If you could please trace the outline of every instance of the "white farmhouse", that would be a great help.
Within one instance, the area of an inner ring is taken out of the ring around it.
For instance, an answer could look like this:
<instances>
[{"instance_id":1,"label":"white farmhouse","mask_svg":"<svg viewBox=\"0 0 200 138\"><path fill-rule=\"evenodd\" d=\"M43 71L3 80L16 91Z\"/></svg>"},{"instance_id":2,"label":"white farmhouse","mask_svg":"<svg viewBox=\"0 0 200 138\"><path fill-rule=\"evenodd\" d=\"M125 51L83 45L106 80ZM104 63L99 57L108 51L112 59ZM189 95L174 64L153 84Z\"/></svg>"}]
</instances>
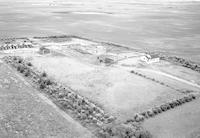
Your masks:
<instances>
[{"instance_id":1,"label":"white farmhouse","mask_svg":"<svg viewBox=\"0 0 200 138\"><path fill-rule=\"evenodd\" d=\"M156 63L160 61L159 57L155 55L143 55L145 56L141 56L141 61L143 61L147 63L148 64Z\"/></svg>"}]
</instances>

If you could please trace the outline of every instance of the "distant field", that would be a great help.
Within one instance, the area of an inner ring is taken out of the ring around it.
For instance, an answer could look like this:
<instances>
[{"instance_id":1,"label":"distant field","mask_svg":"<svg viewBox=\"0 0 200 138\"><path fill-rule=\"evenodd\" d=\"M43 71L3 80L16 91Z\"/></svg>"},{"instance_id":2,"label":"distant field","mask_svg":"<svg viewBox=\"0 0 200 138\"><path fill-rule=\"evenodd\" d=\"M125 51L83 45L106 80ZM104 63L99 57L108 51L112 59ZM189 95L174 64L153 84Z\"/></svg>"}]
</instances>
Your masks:
<instances>
[{"instance_id":1,"label":"distant field","mask_svg":"<svg viewBox=\"0 0 200 138\"><path fill-rule=\"evenodd\" d=\"M146 1L142 0L129 0L125 1L121 0L103 0L99 1L87 0L72 0L68 1L62 0L43 0L45 1L37 0L0 0L0 10L1 8L0 17L0 38L28 36L45 36L50 35L71 34L83 36L95 39L97 40L113 42L128 46L133 48L153 50L160 51L169 54L176 55L199 62L200 56L199 57L200 49L199 47L200 43L200 4L198 0L150 0Z\"/></svg>"}]
</instances>

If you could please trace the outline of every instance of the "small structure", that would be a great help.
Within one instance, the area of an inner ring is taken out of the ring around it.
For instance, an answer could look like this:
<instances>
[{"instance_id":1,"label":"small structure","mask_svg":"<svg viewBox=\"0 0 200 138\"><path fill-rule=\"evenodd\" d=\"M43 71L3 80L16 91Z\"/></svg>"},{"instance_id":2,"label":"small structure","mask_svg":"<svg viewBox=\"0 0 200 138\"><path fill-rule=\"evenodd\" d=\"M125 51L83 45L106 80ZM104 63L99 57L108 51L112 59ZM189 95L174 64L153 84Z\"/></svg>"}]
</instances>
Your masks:
<instances>
[{"instance_id":1,"label":"small structure","mask_svg":"<svg viewBox=\"0 0 200 138\"><path fill-rule=\"evenodd\" d=\"M111 55L101 55L97 57L97 59L100 63L111 64L115 63L116 60L114 59L117 58Z\"/></svg>"},{"instance_id":2,"label":"small structure","mask_svg":"<svg viewBox=\"0 0 200 138\"><path fill-rule=\"evenodd\" d=\"M51 52L50 49L49 49L45 47L40 47L39 52L39 53L43 54L47 54Z\"/></svg>"},{"instance_id":3,"label":"small structure","mask_svg":"<svg viewBox=\"0 0 200 138\"><path fill-rule=\"evenodd\" d=\"M145 55L141 57L141 61L143 61L147 63L147 64L156 63L160 61L159 57L156 55Z\"/></svg>"}]
</instances>

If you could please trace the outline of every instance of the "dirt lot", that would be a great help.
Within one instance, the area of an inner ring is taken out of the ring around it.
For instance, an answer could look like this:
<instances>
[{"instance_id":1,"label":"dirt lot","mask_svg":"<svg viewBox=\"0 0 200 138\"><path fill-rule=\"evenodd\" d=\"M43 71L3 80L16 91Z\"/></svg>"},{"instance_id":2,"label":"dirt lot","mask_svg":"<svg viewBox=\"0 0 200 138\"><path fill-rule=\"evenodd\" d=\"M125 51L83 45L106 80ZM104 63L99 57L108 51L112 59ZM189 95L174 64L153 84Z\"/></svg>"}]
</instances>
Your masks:
<instances>
[{"instance_id":1,"label":"dirt lot","mask_svg":"<svg viewBox=\"0 0 200 138\"><path fill-rule=\"evenodd\" d=\"M5 138L12 138L16 137L25 138L54 137L65 138L92 138L94 137L87 129L83 127L69 116L56 107L52 102L47 99L36 90L31 87L24 79L9 67L1 62L0 63L0 122L0 137Z\"/></svg>"},{"instance_id":2,"label":"dirt lot","mask_svg":"<svg viewBox=\"0 0 200 138\"><path fill-rule=\"evenodd\" d=\"M199 109L200 104L200 100L199 99L197 100L192 102L176 108L177 109L173 109L165 113L159 115L154 118L149 119L145 121L143 125L146 129L150 131L151 135L152 133L155 138L198 138L200 135L200 122L199 124L200 119L199 114L200 116L200 107Z\"/></svg>"}]
</instances>

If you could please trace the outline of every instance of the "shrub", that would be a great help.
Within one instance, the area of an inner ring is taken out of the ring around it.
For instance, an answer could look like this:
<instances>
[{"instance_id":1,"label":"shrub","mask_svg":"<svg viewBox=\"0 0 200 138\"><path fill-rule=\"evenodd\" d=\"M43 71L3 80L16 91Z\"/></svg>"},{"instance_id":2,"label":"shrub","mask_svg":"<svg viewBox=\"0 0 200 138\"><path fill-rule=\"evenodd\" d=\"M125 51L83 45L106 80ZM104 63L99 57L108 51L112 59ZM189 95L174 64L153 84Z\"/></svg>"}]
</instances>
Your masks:
<instances>
[{"instance_id":1,"label":"shrub","mask_svg":"<svg viewBox=\"0 0 200 138\"><path fill-rule=\"evenodd\" d=\"M14 57L13 60L17 60L17 57Z\"/></svg>"},{"instance_id":2,"label":"shrub","mask_svg":"<svg viewBox=\"0 0 200 138\"><path fill-rule=\"evenodd\" d=\"M40 75L43 77L47 77L47 76L46 72L44 72Z\"/></svg>"},{"instance_id":3,"label":"shrub","mask_svg":"<svg viewBox=\"0 0 200 138\"><path fill-rule=\"evenodd\" d=\"M195 95L192 94L188 96L192 97L192 99L196 99Z\"/></svg>"},{"instance_id":4,"label":"shrub","mask_svg":"<svg viewBox=\"0 0 200 138\"><path fill-rule=\"evenodd\" d=\"M21 67L22 66L17 66L17 71L20 71Z\"/></svg>"},{"instance_id":5,"label":"shrub","mask_svg":"<svg viewBox=\"0 0 200 138\"><path fill-rule=\"evenodd\" d=\"M131 73L135 73L136 72L132 70Z\"/></svg>"},{"instance_id":6,"label":"shrub","mask_svg":"<svg viewBox=\"0 0 200 138\"><path fill-rule=\"evenodd\" d=\"M136 122L139 122L144 120L144 116L139 114L136 114L134 117Z\"/></svg>"},{"instance_id":7,"label":"shrub","mask_svg":"<svg viewBox=\"0 0 200 138\"><path fill-rule=\"evenodd\" d=\"M58 98L62 98L65 97L65 93L63 92L59 92L58 97Z\"/></svg>"},{"instance_id":8,"label":"shrub","mask_svg":"<svg viewBox=\"0 0 200 138\"><path fill-rule=\"evenodd\" d=\"M167 109L166 105L161 105L160 107L162 111L167 111Z\"/></svg>"},{"instance_id":9,"label":"shrub","mask_svg":"<svg viewBox=\"0 0 200 138\"><path fill-rule=\"evenodd\" d=\"M43 82L47 85L52 85L53 82L49 79L47 79Z\"/></svg>"},{"instance_id":10,"label":"shrub","mask_svg":"<svg viewBox=\"0 0 200 138\"><path fill-rule=\"evenodd\" d=\"M153 111L154 110L149 109L147 112L148 116L150 116L151 117L155 115Z\"/></svg>"},{"instance_id":11,"label":"shrub","mask_svg":"<svg viewBox=\"0 0 200 138\"><path fill-rule=\"evenodd\" d=\"M177 105L176 104L173 100L170 104L169 102L170 107L173 108Z\"/></svg>"},{"instance_id":12,"label":"shrub","mask_svg":"<svg viewBox=\"0 0 200 138\"><path fill-rule=\"evenodd\" d=\"M165 105L168 111L170 108L172 107L168 104L170 103L166 103Z\"/></svg>"},{"instance_id":13,"label":"shrub","mask_svg":"<svg viewBox=\"0 0 200 138\"><path fill-rule=\"evenodd\" d=\"M116 125L113 129L114 134L119 137L122 138L129 138L130 136L130 138L134 136L135 132L135 129L133 128L134 127L128 124L119 124L121 125Z\"/></svg>"},{"instance_id":14,"label":"shrub","mask_svg":"<svg viewBox=\"0 0 200 138\"><path fill-rule=\"evenodd\" d=\"M21 66L19 71L21 72L19 73L23 73L25 70L26 69L22 66Z\"/></svg>"},{"instance_id":15,"label":"shrub","mask_svg":"<svg viewBox=\"0 0 200 138\"><path fill-rule=\"evenodd\" d=\"M22 59L20 59L22 58L18 59L18 63L22 63Z\"/></svg>"},{"instance_id":16,"label":"shrub","mask_svg":"<svg viewBox=\"0 0 200 138\"><path fill-rule=\"evenodd\" d=\"M185 103L186 102L184 98L180 98L182 99L178 99L182 102L180 103Z\"/></svg>"},{"instance_id":17,"label":"shrub","mask_svg":"<svg viewBox=\"0 0 200 138\"><path fill-rule=\"evenodd\" d=\"M32 66L32 63L30 62L27 63L28 66Z\"/></svg>"},{"instance_id":18,"label":"shrub","mask_svg":"<svg viewBox=\"0 0 200 138\"><path fill-rule=\"evenodd\" d=\"M182 104L182 101L179 99L176 100L179 106L180 105Z\"/></svg>"},{"instance_id":19,"label":"shrub","mask_svg":"<svg viewBox=\"0 0 200 138\"><path fill-rule=\"evenodd\" d=\"M156 108L152 108L152 110L155 115L159 113L157 109Z\"/></svg>"},{"instance_id":20,"label":"shrub","mask_svg":"<svg viewBox=\"0 0 200 138\"><path fill-rule=\"evenodd\" d=\"M162 113L162 111L160 107L154 107L154 110L157 110L157 113Z\"/></svg>"},{"instance_id":21,"label":"shrub","mask_svg":"<svg viewBox=\"0 0 200 138\"><path fill-rule=\"evenodd\" d=\"M147 112L143 111L145 112L140 113L143 117L148 118L150 117L148 116Z\"/></svg>"},{"instance_id":22,"label":"shrub","mask_svg":"<svg viewBox=\"0 0 200 138\"><path fill-rule=\"evenodd\" d=\"M42 89L46 88L46 86L43 82L41 83L40 84L40 89Z\"/></svg>"},{"instance_id":23,"label":"shrub","mask_svg":"<svg viewBox=\"0 0 200 138\"><path fill-rule=\"evenodd\" d=\"M152 138L152 136L148 131L144 130L138 130L137 132L136 130L135 137L138 138Z\"/></svg>"},{"instance_id":24,"label":"shrub","mask_svg":"<svg viewBox=\"0 0 200 138\"><path fill-rule=\"evenodd\" d=\"M30 74L30 71L29 70L25 70L24 76L25 75L27 78Z\"/></svg>"}]
</instances>

